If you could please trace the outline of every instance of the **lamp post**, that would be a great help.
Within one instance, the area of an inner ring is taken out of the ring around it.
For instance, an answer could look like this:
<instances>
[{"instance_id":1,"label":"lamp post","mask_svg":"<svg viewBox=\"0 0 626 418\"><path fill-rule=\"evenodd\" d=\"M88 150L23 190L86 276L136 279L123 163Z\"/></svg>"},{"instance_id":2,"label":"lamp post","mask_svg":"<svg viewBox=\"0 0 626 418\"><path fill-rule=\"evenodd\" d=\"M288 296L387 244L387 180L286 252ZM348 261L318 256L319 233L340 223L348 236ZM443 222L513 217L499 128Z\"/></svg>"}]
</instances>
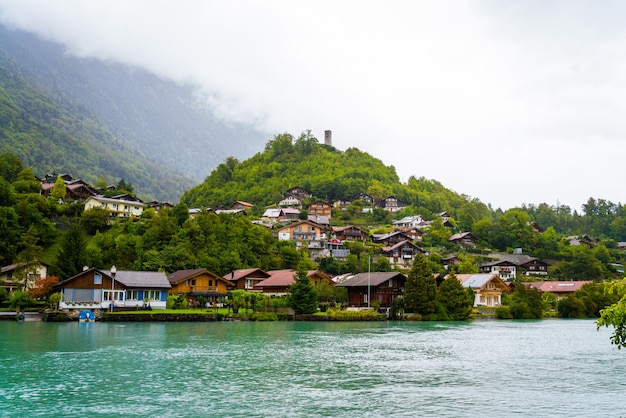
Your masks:
<instances>
[{"instance_id":1,"label":"lamp post","mask_svg":"<svg viewBox=\"0 0 626 418\"><path fill-rule=\"evenodd\" d=\"M116 271L116 267L113 265L111 268L111 280L112 278L111 290L112 290L110 298L110 309L112 313L114 309L114 293L115 295L114 287Z\"/></svg>"}]
</instances>

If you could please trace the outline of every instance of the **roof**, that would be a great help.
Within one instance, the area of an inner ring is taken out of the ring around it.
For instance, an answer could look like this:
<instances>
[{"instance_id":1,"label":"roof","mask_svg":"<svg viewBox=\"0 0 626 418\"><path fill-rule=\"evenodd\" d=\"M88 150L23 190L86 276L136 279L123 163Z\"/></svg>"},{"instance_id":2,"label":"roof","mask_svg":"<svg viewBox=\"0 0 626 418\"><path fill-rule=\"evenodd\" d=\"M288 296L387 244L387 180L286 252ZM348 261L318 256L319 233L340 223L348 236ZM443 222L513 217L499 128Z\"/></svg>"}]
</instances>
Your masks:
<instances>
[{"instance_id":1,"label":"roof","mask_svg":"<svg viewBox=\"0 0 626 418\"><path fill-rule=\"evenodd\" d=\"M170 282L168 280L164 272L123 271L118 270L115 275L114 280L122 284L127 287L144 288L162 288L167 289L171 288ZM111 273L110 270L98 270L107 276L111 277Z\"/></svg>"},{"instance_id":2,"label":"roof","mask_svg":"<svg viewBox=\"0 0 626 418\"><path fill-rule=\"evenodd\" d=\"M259 268L251 268L247 269L242 269L236 270L223 276L224 279L231 281L236 281L243 278L247 277L252 274L257 272L261 273L260 276L263 276L266 278L270 278L270 274ZM262 277L257 278L262 279Z\"/></svg>"},{"instance_id":3,"label":"roof","mask_svg":"<svg viewBox=\"0 0 626 418\"><path fill-rule=\"evenodd\" d=\"M205 273L211 276L222 279L230 283L228 280L224 279L220 276L204 268L199 269L179 270L171 274L167 278L171 284L175 284L180 282L197 276Z\"/></svg>"},{"instance_id":4,"label":"roof","mask_svg":"<svg viewBox=\"0 0 626 418\"><path fill-rule=\"evenodd\" d=\"M100 202L107 203L119 204L121 203L136 206L143 207L148 205L138 201L133 201L121 199L118 199L108 198L101 195L97 195L99 196L91 196L86 200L93 199Z\"/></svg>"},{"instance_id":5,"label":"roof","mask_svg":"<svg viewBox=\"0 0 626 418\"><path fill-rule=\"evenodd\" d=\"M275 270L266 272L271 276L254 286L255 288L282 287L286 287L294 283L295 279L296 271L292 269L288 269L284 270ZM316 274L325 274L320 272L316 270L307 270L307 276L310 277Z\"/></svg>"},{"instance_id":6,"label":"roof","mask_svg":"<svg viewBox=\"0 0 626 418\"><path fill-rule=\"evenodd\" d=\"M357 287L378 286L392 278L399 277L406 279L406 277L404 274L397 272L368 272L364 273L360 273L347 278L335 286L348 287Z\"/></svg>"},{"instance_id":7,"label":"roof","mask_svg":"<svg viewBox=\"0 0 626 418\"><path fill-rule=\"evenodd\" d=\"M498 260L496 261L495 261L483 264L479 267L503 266L516 266L516 264L514 262L506 260Z\"/></svg>"},{"instance_id":8,"label":"roof","mask_svg":"<svg viewBox=\"0 0 626 418\"><path fill-rule=\"evenodd\" d=\"M37 260L26 263L17 263L1 267L0 269L0 273L3 273L15 270L17 268L30 264L35 264L42 265L47 267L50 265L46 263Z\"/></svg>"},{"instance_id":9,"label":"roof","mask_svg":"<svg viewBox=\"0 0 626 418\"><path fill-rule=\"evenodd\" d=\"M417 249L422 252L424 252L424 250L420 247L409 240L406 240L399 242L392 246L389 246L382 248L382 252L385 253L396 249L402 247L407 244Z\"/></svg>"},{"instance_id":10,"label":"roof","mask_svg":"<svg viewBox=\"0 0 626 418\"><path fill-rule=\"evenodd\" d=\"M578 290L584 285L590 283L594 283L591 281L546 281L542 282L523 282L523 284L528 287L535 288L542 292L559 293L570 293L574 292Z\"/></svg>"},{"instance_id":11,"label":"roof","mask_svg":"<svg viewBox=\"0 0 626 418\"><path fill-rule=\"evenodd\" d=\"M459 274L455 276L459 279L464 288L480 289L484 287L488 283L493 280L503 283L506 288L507 284L496 274L491 273L489 274Z\"/></svg>"},{"instance_id":12,"label":"roof","mask_svg":"<svg viewBox=\"0 0 626 418\"><path fill-rule=\"evenodd\" d=\"M476 239L476 237L470 232L461 232L463 233L458 233L451 236L448 240L451 241L459 240L465 238Z\"/></svg>"}]
</instances>

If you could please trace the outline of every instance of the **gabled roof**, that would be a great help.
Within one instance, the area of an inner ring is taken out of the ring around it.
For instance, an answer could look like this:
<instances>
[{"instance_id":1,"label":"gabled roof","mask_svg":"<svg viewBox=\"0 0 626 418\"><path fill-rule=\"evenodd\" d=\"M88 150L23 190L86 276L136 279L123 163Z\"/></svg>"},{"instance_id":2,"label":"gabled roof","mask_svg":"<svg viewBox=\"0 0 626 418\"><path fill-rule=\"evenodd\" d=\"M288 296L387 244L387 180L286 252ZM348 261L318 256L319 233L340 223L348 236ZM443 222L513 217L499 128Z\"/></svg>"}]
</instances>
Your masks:
<instances>
[{"instance_id":1,"label":"gabled roof","mask_svg":"<svg viewBox=\"0 0 626 418\"><path fill-rule=\"evenodd\" d=\"M113 280L129 288L148 288L167 289L171 288L170 282L168 280L164 272L131 271L117 270ZM81 272L57 284L56 287L60 287L64 284L93 271L97 271L111 279L112 276L111 271L93 268Z\"/></svg>"},{"instance_id":2,"label":"gabled roof","mask_svg":"<svg viewBox=\"0 0 626 418\"><path fill-rule=\"evenodd\" d=\"M479 267L483 267L502 266L518 266L514 262L506 260L498 260L496 261L495 261L483 264Z\"/></svg>"},{"instance_id":3,"label":"gabled roof","mask_svg":"<svg viewBox=\"0 0 626 418\"><path fill-rule=\"evenodd\" d=\"M306 224L312 226L317 227L324 230L324 226L311 221L305 220L299 220L301 221L291 223L278 228L277 230L279 231L285 229L292 228L298 226L302 224Z\"/></svg>"},{"instance_id":4,"label":"gabled roof","mask_svg":"<svg viewBox=\"0 0 626 418\"><path fill-rule=\"evenodd\" d=\"M133 206L144 207L147 205L139 201L135 201L119 199L109 198L102 196L104 195L99 195L97 196L92 196L87 199L88 200L92 199L103 203L124 204L132 205Z\"/></svg>"},{"instance_id":5,"label":"gabled roof","mask_svg":"<svg viewBox=\"0 0 626 418\"><path fill-rule=\"evenodd\" d=\"M402 247L407 244L417 249L421 252L423 253L424 251L423 249L409 240L405 240L395 244L395 245L382 248L382 252L385 253L396 249Z\"/></svg>"},{"instance_id":6,"label":"gabled roof","mask_svg":"<svg viewBox=\"0 0 626 418\"><path fill-rule=\"evenodd\" d=\"M207 274L212 277L226 281L228 284L232 285L232 283L220 276L204 268L199 269L179 270L171 274L167 278L171 284L175 284L198 276L203 274Z\"/></svg>"},{"instance_id":7,"label":"gabled roof","mask_svg":"<svg viewBox=\"0 0 626 418\"><path fill-rule=\"evenodd\" d=\"M557 294L562 293L571 293L576 291L586 284L594 282L592 281L546 281L542 282L523 282L522 284L528 287L535 288L542 292L548 292Z\"/></svg>"},{"instance_id":8,"label":"gabled roof","mask_svg":"<svg viewBox=\"0 0 626 418\"><path fill-rule=\"evenodd\" d=\"M46 263L41 261L36 260L28 263L15 263L10 265L4 266L0 268L0 273L4 273L9 272L21 267L31 264L43 265L44 266L49 267L49 264Z\"/></svg>"},{"instance_id":9,"label":"gabled roof","mask_svg":"<svg viewBox=\"0 0 626 418\"><path fill-rule=\"evenodd\" d=\"M410 239L410 237L405 233L401 231L396 231L382 235L374 234L373 237L373 241L378 242L384 241L394 236L399 235L403 236L406 238Z\"/></svg>"},{"instance_id":10,"label":"gabled roof","mask_svg":"<svg viewBox=\"0 0 626 418\"><path fill-rule=\"evenodd\" d=\"M265 278L269 278L270 274L259 268L251 268L247 269L242 269L236 270L223 276L224 279L231 281L237 281L250 275L254 273L258 273ZM262 277L254 277L257 278L262 279Z\"/></svg>"},{"instance_id":11,"label":"gabled roof","mask_svg":"<svg viewBox=\"0 0 626 418\"><path fill-rule=\"evenodd\" d=\"M484 288L486 284L493 281L503 290L508 289L508 285L498 275L493 273L487 274L457 274L456 276L465 288L480 289Z\"/></svg>"},{"instance_id":12,"label":"gabled roof","mask_svg":"<svg viewBox=\"0 0 626 418\"><path fill-rule=\"evenodd\" d=\"M463 233L458 233L451 236L448 240L449 241L453 241L463 239L465 238L475 240L478 238L475 236L470 232L461 232Z\"/></svg>"},{"instance_id":13,"label":"gabled roof","mask_svg":"<svg viewBox=\"0 0 626 418\"><path fill-rule=\"evenodd\" d=\"M398 277L406 280L406 275L398 272L367 272L363 273L360 273L346 278L335 286L348 287L357 287L378 286L390 279Z\"/></svg>"},{"instance_id":14,"label":"gabled roof","mask_svg":"<svg viewBox=\"0 0 626 418\"><path fill-rule=\"evenodd\" d=\"M286 287L294 283L295 279L296 271L292 269L287 269L283 270L275 270L266 272L271 276L254 286L256 288L283 287ZM324 273L317 270L307 270L307 276L310 277L316 275L320 275L329 279L330 280L329 276Z\"/></svg>"},{"instance_id":15,"label":"gabled roof","mask_svg":"<svg viewBox=\"0 0 626 418\"><path fill-rule=\"evenodd\" d=\"M164 272L127 271L118 270L115 275L114 279L127 287L132 287L139 288L144 287L169 289L171 286ZM104 274L111 277L111 273L110 270L99 270Z\"/></svg>"}]
</instances>

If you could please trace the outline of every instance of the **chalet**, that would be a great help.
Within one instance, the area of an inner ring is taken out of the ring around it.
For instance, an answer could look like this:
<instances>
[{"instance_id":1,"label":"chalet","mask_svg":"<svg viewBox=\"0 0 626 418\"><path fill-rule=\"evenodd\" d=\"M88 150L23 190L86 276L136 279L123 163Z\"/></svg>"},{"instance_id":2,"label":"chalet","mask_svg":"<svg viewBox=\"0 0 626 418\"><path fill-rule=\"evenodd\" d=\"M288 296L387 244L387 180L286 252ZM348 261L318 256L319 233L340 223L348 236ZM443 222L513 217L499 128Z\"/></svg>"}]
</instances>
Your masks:
<instances>
[{"instance_id":1,"label":"chalet","mask_svg":"<svg viewBox=\"0 0 626 418\"><path fill-rule=\"evenodd\" d=\"M0 268L0 287L7 289L10 292L14 290L25 290L32 289L38 280L46 278L49 265L40 261L34 261L26 263L20 263L4 266Z\"/></svg>"},{"instance_id":2,"label":"chalet","mask_svg":"<svg viewBox=\"0 0 626 418\"><path fill-rule=\"evenodd\" d=\"M312 195L310 192L299 186L294 187L287 190L286 194L289 198L289 196L299 199L301 201L302 201L306 199L311 199Z\"/></svg>"},{"instance_id":3,"label":"chalet","mask_svg":"<svg viewBox=\"0 0 626 418\"><path fill-rule=\"evenodd\" d=\"M262 216L262 220L273 223L276 223L281 221L285 219L285 216L282 208L270 208L266 209Z\"/></svg>"},{"instance_id":4,"label":"chalet","mask_svg":"<svg viewBox=\"0 0 626 418\"><path fill-rule=\"evenodd\" d=\"M346 226L336 226L332 227L332 233L333 237L339 240L360 241L364 242L368 239L369 233L361 228L353 225Z\"/></svg>"},{"instance_id":5,"label":"chalet","mask_svg":"<svg viewBox=\"0 0 626 418\"><path fill-rule=\"evenodd\" d=\"M559 299L564 298L579 290L586 284L593 283L593 281L542 281L538 282L523 282L522 284L530 288L534 288L543 293L547 292L552 293Z\"/></svg>"},{"instance_id":6,"label":"chalet","mask_svg":"<svg viewBox=\"0 0 626 418\"><path fill-rule=\"evenodd\" d=\"M100 195L98 196L92 196L85 201L85 211L96 207L104 209L110 213L112 217L127 218L134 217L138 217L142 214L146 204L136 201L124 200L109 198Z\"/></svg>"},{"instance_id":7,"label":"chalet","mask_svg":"<svg viewBox=\"0 0 626 418\"><path fill-rule=\"evenodd\" d=\"M118 271L113 266L110 271L92 268L83 271L56 285L56 289L63 293L63 299L60 303L60 309L70 311L88 309L100 311L134 309L149 306L153 309L165 309L168 290L172 287L164 272Z\"/></svg>"},{"instance_id":8,"label":"chalet","mask_svg":"<svg viewBox=\"0 0 626 418\"><path fill-rule=\"evenodd\" d=\"M64 198L67 200L84 200L92 196L96 196L101 194L101 192L82 180L72 178L68 174L61 178L63 178L66 188L66 194ZM42 182L41 186L42 188L42 195L48 197L54 186L56 179L51 182Z\"/></svg>"},{"instance_id":9,"label":"chalet","mask_svg":"<svg viewBox=\"0 0 626 418\"><path fill-rule=\"evenodd\" d=\"M191 304L197 304L199 297L204 297L207 303L213 306L222 303L227 295L228 288L234 286L233 283L218 275L206 269L200 268L201 269L179 270L171 274L167 277L171 287L169 293L176 295L181 294L185 295Z\"/></svg>"},{"instance_id":10,"label":"chalet","mask_svg":"<svg viewBox=\"0 0 626 418\"><path fill-rule=\"evenodd\" d=\"M351 201L347 199L339 199L333 202L333 207L336 208L343 208L351 204Z\"/></svg>"},{"instance_id":11,"label":"chalet","mask_svg":"<svg viewBox=\"0 0 626 418\"><path fill-rule=\"evenodd\" d=\"M248 211L252 209L254 205L248 202L242 201L235 201L234 203L230 205L229 210L241 210Z\"/></svg>"},{"instance_id":12,"label":"chalet","mask_svg":"<svg viewBox=\"0 0 626 418\"><path fill-rule=\"evenodd\" d=\"M289 196L284 199L280 201L278 205L281 207L286 208L295 208L299 210L303 209L302 208L302 201L299 199L293 196Z\"/></svg>"},{"instance_id":13,"label":"chalet","mask_svg":"<svg viewBox=\"0 0 626 418\"><path fill-rule=\"evenodd\" d=\"M415 258L418 253L424 253L424 250L409 240L405 240L390 246L382 248L382 255L388 258L391 266L393 267L410 268Z\"/></svg>"},{"instance_id":14,"label":"chalet","mask_svg":"<svg viewBox=\"0 0 626 418\"><path fill-rule=\"evenodd\" d=\"M289 286L295 282L296 271L291 269L287 270L275 270L266 272L270 275L270 277L253 286L255 290L259 290L268 295L273 296L283 296L287 295ZM316 270L307 271L307 276L308 276L312 285L315 285L322 282L325 282L331 285L334 285L334 283L327 274Z\"/></svg>"},{"instance_id":15,"label":"chalet","mask_svg":"<svg viewBox=\"0 0 626 418\"><path fill-rule=\"evenodd\" d=\"M308 206L308 216L325 216L329 218L331 217L331 212L332 206L327 202L321 201L317 201L312 203Z\"/></svg>"},{"instance_id":16,"label":"chalet","mask_svg":"<svg viewBox=\"0 0 626 418\"><path fill-rule=\"evenodd\" d=\"M394 196L388 196L382 200L376 205L387 211L394 213L404 209L404 207L400 200Z\"/></svg>"},{"instance_id":17,"label":"chalet","mask_svg":"<svg viewBox=\"0 0 626 418\"><path fill-rule=\"evenodd\" d=\"M413 216L407 216L399 220L393 221L393 226L397 228L408 228L417 227L424 222L424 220L421 216L417 215Z\"/></svg>"},{"instance_id":18,"label":"chalet","mask_svg":"<svg viewBox=\"0 0 626 418\"><path fill-rule=\"evenodd\" d=\"M478 243L478 238L470 232L459 233L455 234L448 238L448 241L457 244L465 246L474 246Z\"/></svg>"},{"instance_id":19,"label":"chalet","mask_svg":"<svg viewBox=\"0 0 626 418\"><path fill-rule=\"evenodd\" d=\"M424 233L421 228L417 227L411 227L407 228L396 228L395 232L399 232L403 234L413 241L421 241Z\"/></svg>"},{"instance_id":20,"label":"chalet","mask_svg":"<svg viewBox=\"0 0 626 418\"><path fill-rule=\"evenodd\" d=\"M374 203L374 199L369 195L364 193L361 193L356 199L364 202L368 204L372 204Z\"/></svg>"},{"instance_id":21,"label":"chalet","mask_svg":"<svg viewBox=\"0 0 626 418\"><path fill-rule=\"evenodd\" d=\"M451 256L444 257L441 261L442 264L446 270L448 270L461 261L456 255L449 255Z\"/></svg>"},{"instance_id":22,"label":"chalet","mask_svg":"<svg viewBox=\"0 0 626 418\"><path fill-rule=\"evenodd\" d=\"M304 241L311 241L325 238L325 228L321 225L305 220L297 222L278 228L278 239L281 240Z\"/></svg>"},{"instance_id":23,"label":"chalet","mask_svg":"<svg viewBox=\"0 0 626 418\"><path fill-rule=\"evenodd\" d=\"M235 270L228 274L223 276L223 278L234 284L229 290L242 289L249 291L260 291L259 289L255 289L254 286L266 279L270 277L270 274L258 268L251 268L247 269L243 269Z\"/></svg>"},{"instance_id":24,"label":"chalet","mask_svg":"<svg viewBox=\"0 0 626 418\"><path fill-rule=\"evenodd\" d=\"M170 209L170 210L174 208L174 207L175 206L168 202L150 201L152 202L147 203L148 206L152 208L157 212L160 210Z\"/></svg>"},{"instance_id":25,"label":"chalet","mask_svg":"<svg viewBox=\"0 0 626 418\"><path fill-rule=\"evenodd\" d=\"M395 299L403 295L406 279L404 274L397 272L366 272L348 276L335 286L340 287L346 287L348 294L348 304L353 307L363 307L370 306L374 301L379 301L382 308L387 308L391 307Z\"/></svg>"},{"instance_id":26,"label":"chalet","mask_svg":"<svg viewBox=\"0 0 626 418\"><path fill-rule=\"evenodd\" d=\"M548 275L548 267L549 267L548 263L537 258L531 258L531 259L523 263L517 265L526 272L523 273L526 275Z\"/></svg>"},{"instance_id":27,"label":"chalet","mask_svg":"<svg viewBox=\"0 0 626 418\"><path fill-rule=\"evenodd\" d=\"M386 246L391 246L404 241L411 241L411 236L399 231L395 231L390 233L384 234L372 234L372 241L376 243L381 243Z\"/></svg>"},{"instance_id":28,"label":"chalet","mask_svg":"<svg viewBox=\"0 0 626 418\"><path fill-rule=\"evenodd\" d=\"M494 273L504 280L512 280L516 278L517 265L511 261L503 260L500 260L488 263L479 266L480 272L485 274L490 273Z\"/></svg>"},{"instance_id":29,"label":"chalet","mask_svg":"<svg viewBox=\"0 0 626 418\"><path fill-rule=\"evenodd\" d=\"M474 306L501 306L501 293L509 291L509 286L496 274L458 274L456 276L462 284L464 288L471 288L474 292L475 297Z\"/></svg>"}]
</instances>

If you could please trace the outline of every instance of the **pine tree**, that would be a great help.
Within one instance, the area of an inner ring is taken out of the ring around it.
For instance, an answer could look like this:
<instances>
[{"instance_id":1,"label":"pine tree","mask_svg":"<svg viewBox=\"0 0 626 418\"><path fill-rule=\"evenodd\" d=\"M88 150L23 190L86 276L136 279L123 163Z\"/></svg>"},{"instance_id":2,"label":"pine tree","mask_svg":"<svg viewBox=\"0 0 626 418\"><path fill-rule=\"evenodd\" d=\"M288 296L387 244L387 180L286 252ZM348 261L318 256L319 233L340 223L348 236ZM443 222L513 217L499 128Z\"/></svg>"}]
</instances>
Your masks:
<instances>
[{"instance_id":1,"label":"pine tree","mask_svg":"<svg viewBox=\"0 0 626 418\"><path fill-rule=\"evenodd\" d=\"M80 272L85 264L86 260L85 252L86 246L86 242L83 231L78 222L73 222L61 241L61 247L57 259L56 267L58 274L60 280L64 280Z\"/></svg>"},{"instance_id":2,"label":"pine tree","mask_svg":"<svg viewBox=\"0 0 626 418\"><path fill-rule=\"evenodd\" d=\"M427 259L423 254L418 253L413 262L412 267L408 274L404 292L404 306L407 311L417 313L422 315L426 315L436 312L437 284Z\"/></svg>"},{"instance_id":3,"label":"pine tree","mask_svg":"<svg viewBox=\"0 0 626 418\"><path fill-rule=\"evenodd\" d=\"M453 269L447 279L443 281L438 290L437 300L445 309L450 320L467 320L471 316L473 300L471 300L469 294L459 281Z\"/></svg>"},{"instance_id":4,"label":"pine tree","mask_svg":"<svg viewBox=\"0 0 626 418\"><path fill-rule=\"evenodd\" d=\"M288 289L288 293L290 294L290 303L296 314L311 314L317 311L318 304L318 300L315 288L311 285L307 270L301 264L298 268L294 277L295 281Z\"/></svg>"}]
</instances>

